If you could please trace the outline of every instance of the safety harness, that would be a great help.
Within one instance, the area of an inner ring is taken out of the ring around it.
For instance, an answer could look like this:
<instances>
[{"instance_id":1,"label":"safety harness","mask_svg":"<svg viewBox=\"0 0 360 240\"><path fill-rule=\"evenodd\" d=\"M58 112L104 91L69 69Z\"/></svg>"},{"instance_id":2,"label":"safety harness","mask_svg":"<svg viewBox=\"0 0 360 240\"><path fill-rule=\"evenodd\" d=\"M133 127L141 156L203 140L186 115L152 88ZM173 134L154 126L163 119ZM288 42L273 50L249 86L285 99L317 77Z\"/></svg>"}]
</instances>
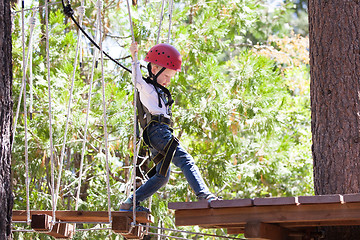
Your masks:
<instances>
[{"instance_id":1,"label":"safety harness","mask_svg":"<svg viewBox=\"0 0 360 240\"><path fill-rule=\"evenodd\" d=\"M143 138L145 143L148 147L152 148L148 134L148 128L152 123L156 123L165 124L169 126L171 131L173 131L172 128L173 123L172 123L171 119L167 118L162 115L152 115L146 107L141 103L140 98L140 94L137 90L137 107L138 115L137 117L141 127L143 130ZM174 156L176 148L179 144L179 141L176 137L172 136L172 138L166 145L163 149L155 149L159 151L155 157L151 158L149 153L149 156L155 165L146 175L150 178L156 174L156 169L157 165L161 162L159 174L166 177L171 162ZM149 84L153 85L158 95L158 103L159 107L162 107L161 99L165 104L168 108L170 117L171 117L171 106L174 102L172 98L169 90L163 86L157 83L157 78L166 68L162 68L155 76L151 70L151 63L148 64L149 77L143 79Z\"/></svg>"}]
</instances>

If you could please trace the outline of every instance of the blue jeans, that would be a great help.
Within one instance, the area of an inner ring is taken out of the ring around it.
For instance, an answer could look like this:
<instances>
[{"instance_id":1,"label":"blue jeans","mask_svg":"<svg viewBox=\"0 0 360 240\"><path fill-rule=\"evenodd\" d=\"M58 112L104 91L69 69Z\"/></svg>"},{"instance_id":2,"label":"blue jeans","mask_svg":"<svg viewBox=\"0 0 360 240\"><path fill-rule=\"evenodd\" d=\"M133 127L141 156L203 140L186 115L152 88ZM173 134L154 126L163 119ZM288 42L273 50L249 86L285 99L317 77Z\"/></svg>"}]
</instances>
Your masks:
<instances>
[{"instance_id":1,"label":"blue jeans","mask_svg":"<svg viewBox=\"0 0 360 240\"><path fill-rule=\"evenodd\" d=\"M181 169L190 186L198 197L201 194L211 194L203 179L200 173L198 168L195 164L194 160L190 154L179 144L179 145L176 149L172 162ZM164 149L166 145L172 138L172 132L169 126L165 124L155 123L151 123L148 129L148 134L151 146L151 153L153 157L160 151ZM162 162L159 162L156 167L157 173L153 176L144 184L136 190L136 202L138 203L144 201L155 193L163 186L169 181L170 173L170 167L165 177L159 174L160 167ZM132 194L128 200L132 200Z\"/></svg>"}]
</instances>

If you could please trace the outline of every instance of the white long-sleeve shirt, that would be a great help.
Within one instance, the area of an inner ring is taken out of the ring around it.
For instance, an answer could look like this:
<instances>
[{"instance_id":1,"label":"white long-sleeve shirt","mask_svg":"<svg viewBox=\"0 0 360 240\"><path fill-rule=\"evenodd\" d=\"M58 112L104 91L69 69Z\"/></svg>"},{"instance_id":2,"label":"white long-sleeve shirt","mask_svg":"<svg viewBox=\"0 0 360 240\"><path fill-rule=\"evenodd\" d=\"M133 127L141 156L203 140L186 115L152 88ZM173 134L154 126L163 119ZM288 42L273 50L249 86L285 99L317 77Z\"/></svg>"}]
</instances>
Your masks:
<instances>
[{"instance_id":1,"label":"white long-sleeve shirt","mask_svg":"<svg viewBox=\"0 0 360 240\"><path fill-rule=\"evenodd\" d=\"M164 101L160 98L161 103L161 107L160 108L158 102L159 100L158 93L153 85L146 82L142 77L141 71L140 68L140 62L137 62L132 64L132 71L136 73L131 76L135 76L135 82L133 78L134 83L139 92L140 98L141 103L147 108L152 115L162 115L167 118L170 118L170 115L168 106L166 106Z\"/></svg>"}]
</instances>

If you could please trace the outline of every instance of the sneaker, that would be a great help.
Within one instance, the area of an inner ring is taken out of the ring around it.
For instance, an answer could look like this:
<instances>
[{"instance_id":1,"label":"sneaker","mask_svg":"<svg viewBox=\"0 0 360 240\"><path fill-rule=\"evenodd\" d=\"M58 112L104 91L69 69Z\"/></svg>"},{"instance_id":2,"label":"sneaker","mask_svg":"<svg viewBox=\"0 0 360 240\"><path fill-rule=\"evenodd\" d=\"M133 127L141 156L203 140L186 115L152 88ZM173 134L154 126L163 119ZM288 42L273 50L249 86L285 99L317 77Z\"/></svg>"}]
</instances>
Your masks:
<instances>
[{"instance_id":1,"label":"sneaker","mask_svg":"<svg viewBox=\"0 0 360 240\"><path fill-rule=\"evenodd\" d=\"M133 210L133 205L128 203L122 203L120 206L120 210L118 211L123 211L132 212ZM151 212L148 208L138 205L137 205L135 209L137 211L147 212L147 213L151 214Z\"/></svg>"},{"instance_id":2,"label":"sneaker","mask_svg":"<svg viewBox=\"0 0 360 240\"><path fill-rule=\"evenodd\" d=\"M215 196L215 195L211 193L209 194L199 194L201 195L197 196L198 200L207 200L209 202L216 200L221 200L220 198Z\"/></svg>"}]
</instances>

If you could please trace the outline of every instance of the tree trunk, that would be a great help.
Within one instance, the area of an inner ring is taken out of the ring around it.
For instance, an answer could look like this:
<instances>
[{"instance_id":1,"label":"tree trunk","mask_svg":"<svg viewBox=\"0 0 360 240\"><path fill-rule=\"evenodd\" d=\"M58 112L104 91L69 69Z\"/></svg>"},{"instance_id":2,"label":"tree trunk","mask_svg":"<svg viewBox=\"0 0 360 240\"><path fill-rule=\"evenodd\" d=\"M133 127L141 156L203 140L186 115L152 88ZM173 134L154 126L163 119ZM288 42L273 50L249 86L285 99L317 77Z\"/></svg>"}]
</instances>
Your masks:
<instances>
[{"instance_id":1,"label":"tree trunk","mask_svg":"<svg viewBox=\"0 0 360 240\"><path fill-rule=\"evenodd\" d=\"M12 110L12 92L11 88L12 84L12 57L11 28L12 24L11 23L10 0L4 0L0 2L0 204L0 239L12 239L11 228L11 224L13 200L11 189L11 137L12 133L11 129L13 117Z\"/></svg>"},{"instance_id":2,"label":"tree trunk","mask_svg":"<svg viewBox=\"0 0 360 240\"><path fill-rule=\"evenodd\" d=\"M360 165L359 161L360 149L360 136L359 132L360 114L360 79L359 75L360 65L360 51L359 47L360 31L360 0L309 0L309 22L311 93L312 133L313 147L312 152L314 164L314 175L315 195L327 194L356 193L360 192ZM360 235L360 227L343 227L341 228L325 228L326 235L324 239L358 239Z\"/></svg>"}]
</instances>

